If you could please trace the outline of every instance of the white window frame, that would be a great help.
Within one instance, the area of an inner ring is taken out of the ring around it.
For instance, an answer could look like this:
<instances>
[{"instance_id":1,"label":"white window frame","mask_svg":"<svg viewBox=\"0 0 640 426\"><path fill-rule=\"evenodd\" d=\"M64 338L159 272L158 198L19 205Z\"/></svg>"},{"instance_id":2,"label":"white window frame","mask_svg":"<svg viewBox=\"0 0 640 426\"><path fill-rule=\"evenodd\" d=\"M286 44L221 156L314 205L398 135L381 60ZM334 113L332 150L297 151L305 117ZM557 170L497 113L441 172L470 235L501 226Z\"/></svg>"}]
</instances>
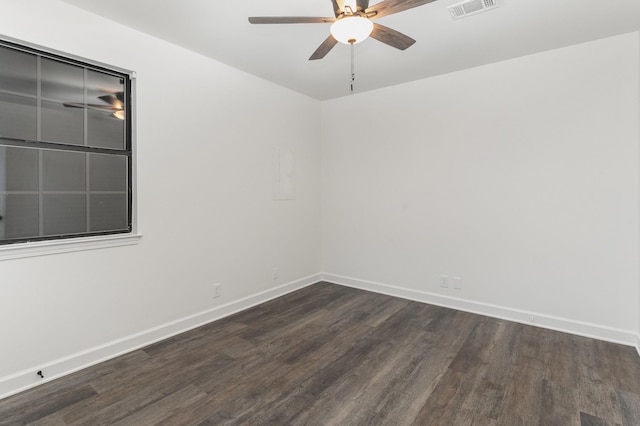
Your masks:
<instances>
[{"instance_id":1,"label":"white window frame","mask_svg":"<svg viewBox=\"0 0 640 426\"><path fill-rule=\"evenodd\" d=\"M69 238L28 242L24 242L0 245L0 261L22 258L42 256L73 252L125 246L138 244L142 236L138 229L137 177L136 168L137 163L136 122L136 93L137 77L135 71L130 70L92 60L35 44L16 39L0 34L0 40L37 50L57 56L64 57L91 65L112 70L129 76L131 87L131 101L129 106L131 121L131 186L132 190L131 205L131 232L92 236L83 236L75 238Z\"/></svg>"}]
</instances>

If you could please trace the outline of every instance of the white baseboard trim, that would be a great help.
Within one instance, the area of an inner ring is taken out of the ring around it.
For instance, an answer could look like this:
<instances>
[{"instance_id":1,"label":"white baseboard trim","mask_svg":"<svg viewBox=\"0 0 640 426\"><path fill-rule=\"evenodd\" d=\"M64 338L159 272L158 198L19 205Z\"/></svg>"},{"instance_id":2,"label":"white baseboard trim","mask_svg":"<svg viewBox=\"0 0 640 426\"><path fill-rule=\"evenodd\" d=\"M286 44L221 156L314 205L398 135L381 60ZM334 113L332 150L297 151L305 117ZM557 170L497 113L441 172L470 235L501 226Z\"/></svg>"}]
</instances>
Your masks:
<instances>
[{"instance_id":1,"label":"white baseboard trim","mask_svg":"<svg viewBox=\"0 0 640 426\"><path fill-rule=\"evenodd\" d=\"M640 338L635 332L589 323L510 308L422 291L327 273L322 273L323 281L406 299L506 320L601 340L631 346L636 346L640 356Z\"/></svg>"},{"instance_id":2,"label":"white baseboard trim","mask_svg":"<svg viewBox=\"0 0 640 426\"><path fill-rule=\"evenodd\" d=\"M321 281L321 274L315 274L285 284L190 316L114 341L51 362L45 365L40 365L0 379L0 399L13 395L91 366L141 348L151 344L225 317ZM40 369L46 378L42 379L35 374Z\"/></svg>"}]
</instances>

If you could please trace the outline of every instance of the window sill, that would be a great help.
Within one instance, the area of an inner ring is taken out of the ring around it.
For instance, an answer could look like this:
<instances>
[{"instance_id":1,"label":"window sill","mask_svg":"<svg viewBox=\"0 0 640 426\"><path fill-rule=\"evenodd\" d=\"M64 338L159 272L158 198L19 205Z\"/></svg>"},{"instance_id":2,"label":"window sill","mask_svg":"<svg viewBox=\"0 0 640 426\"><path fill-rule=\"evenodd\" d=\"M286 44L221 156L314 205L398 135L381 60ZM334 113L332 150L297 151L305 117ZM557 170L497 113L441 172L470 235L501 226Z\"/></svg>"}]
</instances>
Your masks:
<instances>
[{"instance_id":1,"label":"window sill","mask_svg":"<svg viewBox=\"0 0 640 426\"><path fill-rule=\"evenodd\" d=\"M85 237L76 239L72 239L14 244L0 247L0 261L21 258L41 256L72 252L132 245L138 244L142 234L126 234L124 235L114 235L95 237Z\"/></svg>"}]
</instances>

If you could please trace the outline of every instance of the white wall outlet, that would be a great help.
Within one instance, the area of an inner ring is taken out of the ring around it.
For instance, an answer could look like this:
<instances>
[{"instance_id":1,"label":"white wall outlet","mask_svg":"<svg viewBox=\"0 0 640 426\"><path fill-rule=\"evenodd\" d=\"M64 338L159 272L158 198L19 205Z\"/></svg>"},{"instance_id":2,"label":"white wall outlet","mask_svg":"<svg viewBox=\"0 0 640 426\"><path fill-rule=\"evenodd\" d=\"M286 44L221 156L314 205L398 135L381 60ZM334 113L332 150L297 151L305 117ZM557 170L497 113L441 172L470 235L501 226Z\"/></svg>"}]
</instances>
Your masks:
<instances>
[{"instance_id":1,"label":"white wall outlet","mask_svg":"<svg viewBox=\"0 0 640 426\"><path fill-rule=\"evenodd\" d=\"M460 277L454 276L453 279L453 288L456 290L462 290L462 278Z\"/></svg>"},{"instance_id":2,"label":"white wall outlet","mask_svg":"<svg viewBox=\"0 0 640 426\"><path fill-rule=\"evenodd\" d=\"M440 278L440 287L444 288L448 288L449 286L449 284L448 279L449 279L448 275L441 275Z\"/></svg>"},{"instance_id":3,"label":"white wall outlet","mask_svg":"<svg viewBox=\"0 0 640 426\"><path fill-rule=\"evenodd\" d=\"M278 280L279 278L279 268L275 267L273 269L273 280Z\"/></svg>"},{"instance_id":4,"label":"white wall outlet","mask_svg":"<svg viewBox=\"0 0 640 426\"><path fill-rule=\"evenodd\" d=\"M221 297L221 284L219 283L215 283L217 284L213 284L213 298L217 298Z\"/></svg>"}]
</instances>

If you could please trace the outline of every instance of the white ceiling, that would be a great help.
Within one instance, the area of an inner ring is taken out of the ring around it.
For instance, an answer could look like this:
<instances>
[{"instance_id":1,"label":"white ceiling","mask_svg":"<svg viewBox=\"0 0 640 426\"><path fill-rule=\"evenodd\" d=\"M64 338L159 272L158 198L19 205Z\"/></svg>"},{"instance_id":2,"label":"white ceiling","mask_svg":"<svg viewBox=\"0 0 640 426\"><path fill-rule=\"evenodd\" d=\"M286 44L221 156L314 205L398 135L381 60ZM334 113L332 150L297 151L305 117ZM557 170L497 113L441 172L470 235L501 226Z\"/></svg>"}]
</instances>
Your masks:
<instances>
[{"instance_id":1,"label":"white ceiling","mask_svg":"<svg viewBox=\"0 0 640 426\"><path fill-rule=\"evenodd\" d=\"M460 0L439 0L433 3L381 18L377 22L406 34L418 41L408 49L402 52L370 38L356 46L356 92L366 91L578 43L639 30L640 26L640 0L503 0L503 7L459 20L452 20L446 7ZM250 25L247 18L251 16L333 16L331 0L231 0L62 0L68 3L202 54L280 85L322 100L348 95L350 79L350 46L338 44L323 60L308 61L309 57L329 34L329 24ZM381 1L371 0L370 6Z\"/></svg>"}]
</instances>

